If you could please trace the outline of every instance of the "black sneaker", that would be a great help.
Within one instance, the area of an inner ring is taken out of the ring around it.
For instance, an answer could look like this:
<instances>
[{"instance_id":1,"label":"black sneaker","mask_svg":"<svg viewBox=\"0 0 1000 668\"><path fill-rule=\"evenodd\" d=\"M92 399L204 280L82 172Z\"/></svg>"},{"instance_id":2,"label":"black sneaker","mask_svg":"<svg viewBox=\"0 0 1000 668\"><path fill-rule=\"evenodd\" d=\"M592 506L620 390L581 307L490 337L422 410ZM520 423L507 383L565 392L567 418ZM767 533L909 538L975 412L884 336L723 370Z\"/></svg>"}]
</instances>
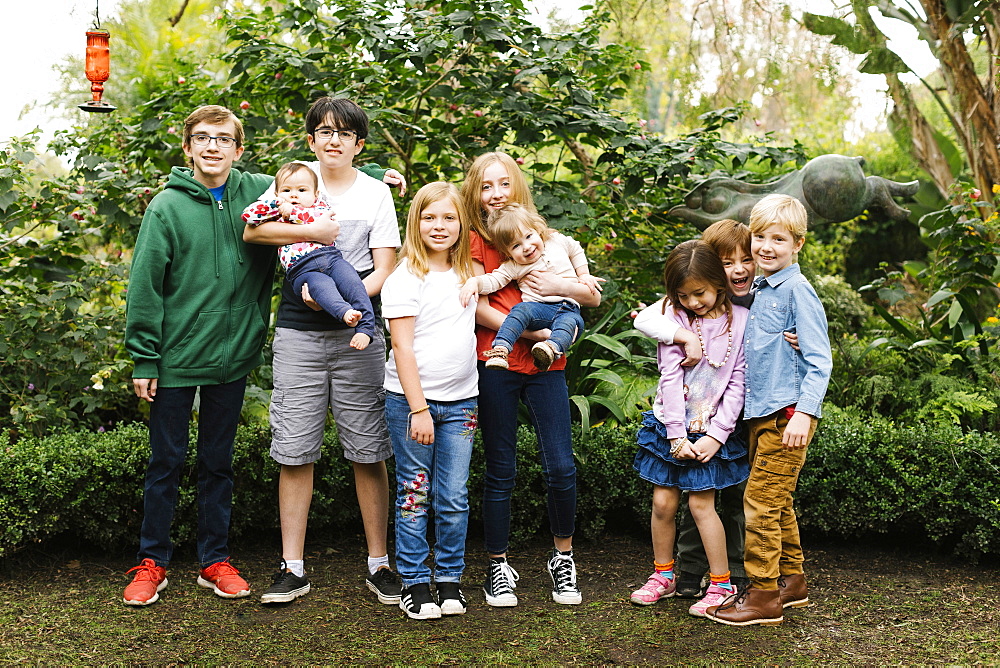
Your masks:
<instances>
[{"instance_id":1,"label":"black sneaker","mask_svg":"<svg viewBox=\"0 0 1000 668\"><path fill-rule=\"evenodd\" d=\"M388 567L383 567L377 570L375 574L369 575L366 579L366 583L369 589L377 595L379 602L386 604L396 604L400 603L401 597L401 583L398 575Z\"/></svg>"},{"instance_id":2,"label":"black sneaker","mask_svg":"<svg viewBox=\"0 0 1000 668\"><path fill-rule=\"evenodd\" d=\"M519 603L514 591L519 576L504 558L491 558L485 582L483 587L487 603L494 607L514 607Z\"/></svg>"},{"instance_id":3,"label":"black sneaker","mask_svg":"<svg viewBox=\"0 0 1000 668\"><path fill-rule=\"evenodd\" d=\"M572 552L563 552L553 549L551 558L548 562L548 570L553 583L552 598L557 603L571 605L576 605L582 603L582 594L576 582L576 569Z\"/></svg>"},{"instance_id":4,"label":"black sneaker","mask_svg":"<svg viewBox=\"0 0 1000 668\"><path fill-rule=\"evenodd\" d=\"M458 615L465 614L467 610L467 601L460 588L460 584L456 582L439 582L436 586L439 604L442 615Z\"/></svg>"},{"instance_id":5,"label":"black sneaker","mask_svg":"<svg viewBox=\"0 0 1000 668\"><path fill-rule=\"evenodd\" d=\"M676 597L686 599L700 599L704 597L706 591L707 585L703 576L682 571L679 571L677 576Z\"/></svg>"},{"instance_id":6,"label":"black sneaker","mask_svg":"<svg viewBox=\"0 0 1000 668\"><path fill-rule=\"evenodd\" d=\"M435 619L440 619L442 615L442 610L433 598L428 583L419 583L408 587L402 588L399 606L412 619L426 620Z\"/></svg>"},{"instance_id":7,"label":"black sneaker","mask_svg":"<svg viewBox=\"0 0 1000 668\"><path fill-rule=\"evenodd\" d=\"M286 603L291 602L296 598L307 594L311 588L310 583L306 577L299 577L286 568L285 560L282 560L278 572L274 574L272 584L261 597L261 604Z\"/></svg>"}]
</instances>

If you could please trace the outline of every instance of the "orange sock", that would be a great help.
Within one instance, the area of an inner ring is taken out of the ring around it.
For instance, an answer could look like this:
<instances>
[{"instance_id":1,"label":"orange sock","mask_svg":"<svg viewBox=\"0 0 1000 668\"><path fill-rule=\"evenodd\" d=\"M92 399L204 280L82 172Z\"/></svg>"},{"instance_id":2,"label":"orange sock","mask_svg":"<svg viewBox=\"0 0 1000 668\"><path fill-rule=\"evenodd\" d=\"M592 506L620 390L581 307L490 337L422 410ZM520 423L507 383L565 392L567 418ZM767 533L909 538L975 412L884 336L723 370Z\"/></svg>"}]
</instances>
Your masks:
<instances>
[{"instance_id":1,"label":"orange sock","mask_svg":"<svg viewBox=\"0 0 1000 668\"><path fill-rule=\"evenodd\" d=\"M731 572L727 570L724 574L718 575L710 573L711 584L731 591L733 588L730 580Z\"/></svg>"},{"instance_id":2,"label":"orange sock","mask_svg":"<svg viewBox=\"0 0 1000 668\"><path fill-rule=\"evenodd\" d=\"M673 571L675 563L675 559L663 564L658 563L654 561L654 568L658 574L670 580L674 580L674 575Z\"/></svg>"}]
</instances>

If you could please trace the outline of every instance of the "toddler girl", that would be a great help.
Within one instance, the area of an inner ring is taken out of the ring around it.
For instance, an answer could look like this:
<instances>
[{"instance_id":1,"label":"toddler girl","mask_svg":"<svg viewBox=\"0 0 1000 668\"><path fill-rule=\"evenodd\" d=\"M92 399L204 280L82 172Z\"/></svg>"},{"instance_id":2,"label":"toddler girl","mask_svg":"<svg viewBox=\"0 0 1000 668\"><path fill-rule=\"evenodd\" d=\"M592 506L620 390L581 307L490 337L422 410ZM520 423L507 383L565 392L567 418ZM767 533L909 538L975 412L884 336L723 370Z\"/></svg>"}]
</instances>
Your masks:
<instances>
[{"instance_id":1,"label":"toddler girl","mask_svg":"<svg viewBox=\"0 0 1000 668\"><path fill-rule=\"evenodd\" d=\"M301 294L303 284L308 283L309 294L323 309L349 326L358 328L349 345L358 350L364 350L374 337L374 317L372 305L366 289L358 273L334 245L328 246L312 242L300 242L279 247L279 259L286 272L287 280L291 282L296 296ZM319 190L316 174L305 163L291 162L281 167L275 175L274 198L256 202L244 209L243 222L253 227L265 222L278 220L298 224L309 224L321 216L330 216L330 206Z\"/></svg>"},{"instance_id":2,"label":"toddler girl","mask_svg":"<svg viewBox=\"0 0 1000 668\"><path fill-rule=\"evenodd\" d=\"M513 203L490 214L489 224L495 246L507 260L492 272L470 278L462 288L461 299L464 306L475 294L490 294L536 270L548 270L560 277L583 283L596 295L601 289L598 278L590 275L587 260L581 245L576 241L551 229L539 215L519 204ZM484 354L489 358L485 365L490 368L508 368L507 358L515 342L525 330L551 329L548 340L536 342L531 350L535 365L541 371L547 370L557 358L565 353L584 326L579 303L572 299L559 296L541 296L522 283L518 283L523 301L513 306L498 331L490 350Z\"/></svg>"},{"instance_id":3,"label":"toddler girl","mask_svg":"<svg viewBox=\"0 0 1000 668\"><path fill-rule=\"evenodd\" d=\"M694 240L679 244L668 257L664 272L667 299L663 303L663 314L697 337L704 355L694 367L682 367L685 356L682 346L659 344L656 357L661 375L652 411L645 412L638 436L639 449L633 465L642 478L654 483L651 522L655 570L644 586L631 594L631 602L644 606L675 594L674 567L675 518L682 491L687 490L689 509L699 530L709 564L711 583L704 597L688 609L691 615L704 616L707 607L720 604L733 591L727 561L724 529L715 509L715 492L746 480L749 474L746 445L740 435L730 438L742 409L744 396L744 363L742 343L748 310L731 304L727 291L727 276L717 253L704 241Z\"/></svg>"},{"instance_id":4,"label":"toddler girl","mask_svg":"<svg viewBox=\"0 0 1000 668\"><path fill-rule=\"evenodd\" d=\"M463 570L469 506L467 487L473 436L477 423L478 376L476 366L475 305L462 306L458 298L461 285L472 275L469 235L469 217L464 215L461 197L453 185L437 181L420 188L411 205L399 264L382 287L382 308L391 334L392 346L385 373L386 417L395 456L397 495L395 526L396 538L396 564L403 583L400 606L412 619L432 619L466 613L466 600L459 587ZM429 555L428 514L434 516L434 572L437 600L430 593L431 571L425 563Z\"/></svg>"}]
</instances>

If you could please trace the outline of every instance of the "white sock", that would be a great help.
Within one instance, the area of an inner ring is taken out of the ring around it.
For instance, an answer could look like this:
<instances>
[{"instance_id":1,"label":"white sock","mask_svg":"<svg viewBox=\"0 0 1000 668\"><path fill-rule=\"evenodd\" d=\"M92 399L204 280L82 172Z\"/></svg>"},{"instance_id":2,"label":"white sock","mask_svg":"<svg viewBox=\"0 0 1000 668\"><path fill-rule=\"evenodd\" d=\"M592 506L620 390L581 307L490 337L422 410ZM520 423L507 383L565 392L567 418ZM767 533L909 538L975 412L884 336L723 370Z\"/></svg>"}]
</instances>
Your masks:
<instances>
[{"instance_id":1,"label":"white sock","mask_svg":"<svg viewBox=\"0 0 1000 668\"><path fill-rule=\"evenodd\" d=\"M370 574L374 575L380 567L389 567L389 559L387 554L381 557L368 557L367 561Z\"/></svg>"},{"instance_id":2,"label":"white sock","mask_svg":"<svg viewBox=\"0 0 1000 668\"><path fill-rule=\"evenodd\" d=\"M304 577L304 560L285 560L285 564L287 569L291 572L298 577Z\"/></svg>"}]
</instances>

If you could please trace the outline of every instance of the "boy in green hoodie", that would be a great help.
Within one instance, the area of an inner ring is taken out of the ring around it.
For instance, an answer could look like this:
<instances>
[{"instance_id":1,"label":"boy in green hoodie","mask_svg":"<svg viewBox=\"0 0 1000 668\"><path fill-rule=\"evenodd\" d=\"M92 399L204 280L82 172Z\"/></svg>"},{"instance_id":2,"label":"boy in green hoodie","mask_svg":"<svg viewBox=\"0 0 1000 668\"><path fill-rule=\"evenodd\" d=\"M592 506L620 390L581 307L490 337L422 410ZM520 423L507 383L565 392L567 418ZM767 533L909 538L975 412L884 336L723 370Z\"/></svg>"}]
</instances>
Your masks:
<instances>
[{"instance_id":1,"label":"boy in green hoodie","mask_svg":"<svg viewBox=\"0 0 1000 668\"><path fill-rule=\"evenodd\" d=\"M215 104L198 108L184 121L183 148L191 167L173 167L165 190L155 196L145 213L134 251L128 291L125 345L134 362L133 384L137 397L150 403L150 457L145 480L144 515L134 579L125 589L123 600L126 605L144 606L156 602L167 584L166 569L172 554L170 534L180 475L188 445L188 428L196 390L200 389L198 444L198 484L199 510L197 548L201 569L198 584L227 599L249 595L249 586L229 560L228 536L233 486L233 446L248 373L262 362L262 348L267 335L276 249L243 243L242 210L268 189L272 177L242 172L231 167L243 152L243 126L231 111ZM303 234L301 241L332 243L339 227L333 221L319 221L309 226L288 226Z\"/></svg>"}]
</instances>

